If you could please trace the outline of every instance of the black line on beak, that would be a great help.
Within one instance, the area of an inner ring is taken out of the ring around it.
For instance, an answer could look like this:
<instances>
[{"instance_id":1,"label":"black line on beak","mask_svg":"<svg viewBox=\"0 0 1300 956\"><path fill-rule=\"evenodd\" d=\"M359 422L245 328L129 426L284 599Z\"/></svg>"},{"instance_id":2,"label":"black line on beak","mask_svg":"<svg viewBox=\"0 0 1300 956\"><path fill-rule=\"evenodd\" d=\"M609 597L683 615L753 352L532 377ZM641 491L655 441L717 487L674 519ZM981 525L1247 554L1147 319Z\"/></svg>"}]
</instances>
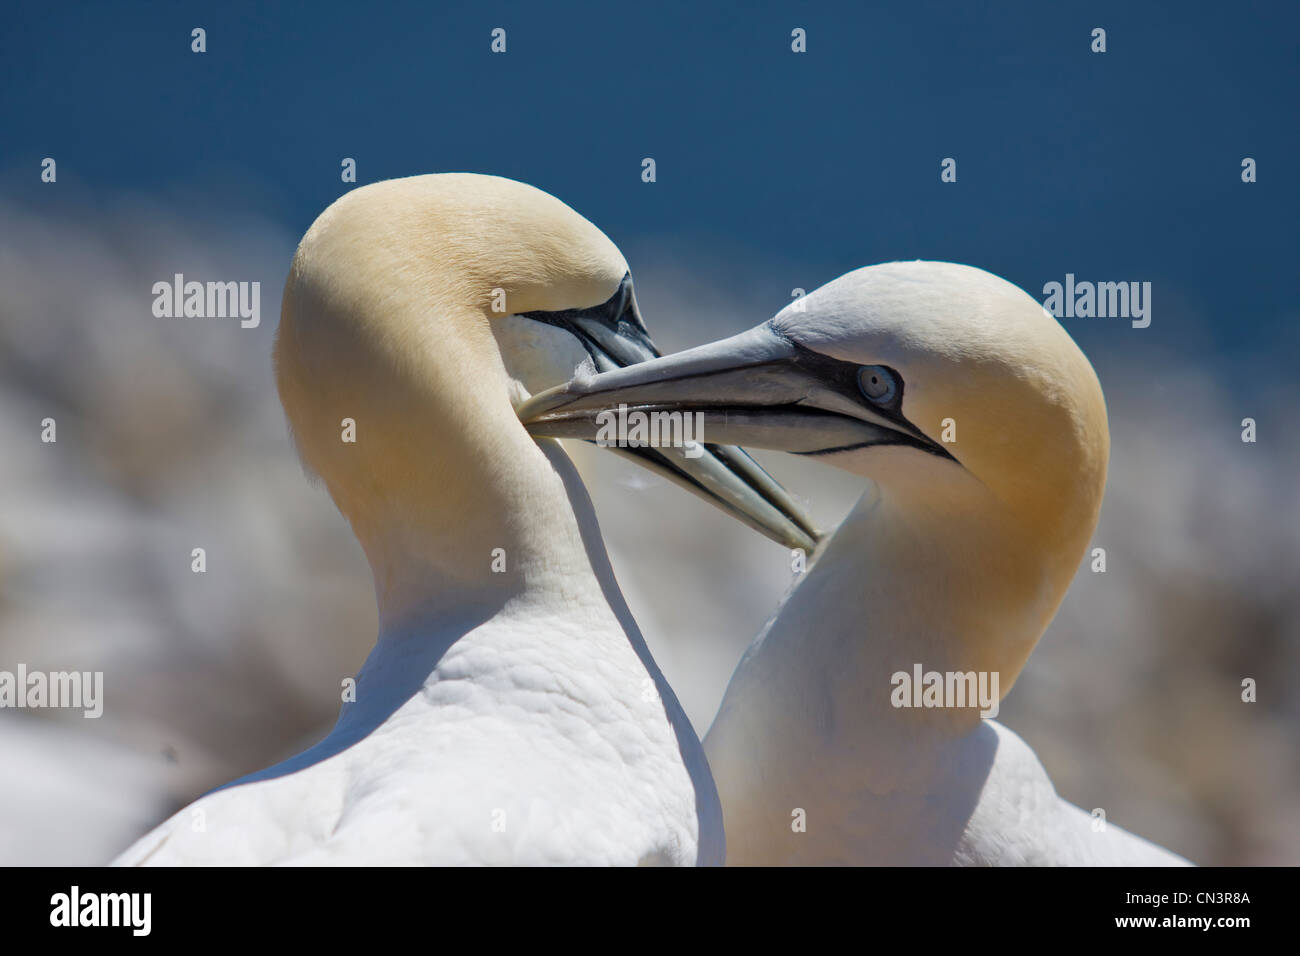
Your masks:
<instances>
[{"instance_id":1,"label":"black line on beak","mask_svg":"<svg viewBox=\"0 0 1300 956\"><path fill-rule=\"evenodd\" d=\"M520 316L561 328L573 335L581 343L598 367L600 358L612 360L622 368L629 364L600 346L577 320L595 321L607 328L614 337L629 340L645 349L655 358L662 356L651 339L639 312L630 272L625 274L618 287L608 300L598 305L582 309L524 312Z\"/></svg>"},{"instance_id":2,"label":"black line on beak","mask_svg":"<svg viewBox=\"0 0 1300 956\"><path fill-rule=\"evenodd\" d=\"M859 372L862 366L856 363L840 360L808 348L770 321L766 324L772 334L784 340L794 349L795 355L784 364L796 368L828 389L855 404L889 421L897 431L899 438L867 442L807 452L795 453L804 456L816 456L880 445L904 445L913 447L960 464L950 452L932 439L905 417L901 410L906 384L901 374L896 373L897 389L890 403L882 404L871 401L863 395L859 385ZM812 410L798 405L805 412Z\"/></svg>"}]
</instances>

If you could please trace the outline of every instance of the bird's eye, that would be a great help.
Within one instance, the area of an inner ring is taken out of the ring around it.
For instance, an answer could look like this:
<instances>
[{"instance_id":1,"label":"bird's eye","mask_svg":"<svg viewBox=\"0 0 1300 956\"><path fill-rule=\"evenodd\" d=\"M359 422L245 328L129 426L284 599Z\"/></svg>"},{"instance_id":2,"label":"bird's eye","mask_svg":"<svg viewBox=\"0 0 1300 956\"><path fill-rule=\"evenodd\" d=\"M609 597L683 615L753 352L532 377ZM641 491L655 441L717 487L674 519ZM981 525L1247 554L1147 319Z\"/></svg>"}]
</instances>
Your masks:
<instances>
[{"instance_id":1,"label":"bird's eye","mask_svg":"<svg viewBox=\"0 0 1300 956\"><path fill-rule=\"evenodd\" d=\"M860 368L858 373L859 387L863 394L873 402L881 404L890 404L898 393L896 374L891 370L881 365L873 365Z\"/></svg>"}]
</instances>

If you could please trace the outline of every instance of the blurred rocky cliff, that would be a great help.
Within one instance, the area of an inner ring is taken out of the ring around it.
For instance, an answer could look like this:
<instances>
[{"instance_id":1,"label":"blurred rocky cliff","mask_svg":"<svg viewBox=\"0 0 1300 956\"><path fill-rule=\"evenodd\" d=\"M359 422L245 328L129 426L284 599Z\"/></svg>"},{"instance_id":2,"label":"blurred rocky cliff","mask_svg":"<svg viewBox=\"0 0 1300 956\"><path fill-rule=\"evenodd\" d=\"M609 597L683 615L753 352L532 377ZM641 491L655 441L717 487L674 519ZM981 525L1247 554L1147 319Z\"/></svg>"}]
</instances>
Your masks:
<instances>
[{"instance_id":1,"label":"blurred rocky cliff","mask_svg":"<svg viewBox=\"0 0 1300 956\"><path fill-rule=\"evenodd\" d=\"M275 393L269 360L283 279L297 236L284 227L235 210L201 213L126 199L73 214L0 205L0 669L104 671L106 705L97 721L65 710L0 710L0 864L100 863L204 790L293 752L325 731L337 712L341 679L357 670L375 636L375 614L368 568L343 519L296 461ZM1119 349L1090 351L1108 397L1113 438L1109 487L1095 544L1108 551L1105 575L1083 567L1058 616L1003 706L1001 718L1035 747L1063 796L1202 863L1300 863L1300 695L1300 508L1295 499L1300 447L1292 420L1300 403L1296 381L1253 381L1250 370L1188 353L1139 364ZM707 729L735 661L790 586L789 555L714 510L616 457L581 444L571 448L592 493L617 573L653 650L701 734ZM672 351L750 327L784 305L744 292L744 273L774 269L772 263L731 263L732 282L713 283L693 251L647 240L624 243L647 322L661 349ZM155 318L150 287L180 272L191 278L262 282L261 327L241 330L238 320ZM759 458L830 526L850 507L858 491L853 477L811 462L763 453ZM1258 421L1259 442L1240 442L1240 419ZM1258 703L1240 701L1245 677L1258 681ZM57 421L57 443L39 440L44 418ZM205 548L207 572L191 571L191 551ZM811 288L834 274L791 282Z\"/></svg>"}]
</instances>

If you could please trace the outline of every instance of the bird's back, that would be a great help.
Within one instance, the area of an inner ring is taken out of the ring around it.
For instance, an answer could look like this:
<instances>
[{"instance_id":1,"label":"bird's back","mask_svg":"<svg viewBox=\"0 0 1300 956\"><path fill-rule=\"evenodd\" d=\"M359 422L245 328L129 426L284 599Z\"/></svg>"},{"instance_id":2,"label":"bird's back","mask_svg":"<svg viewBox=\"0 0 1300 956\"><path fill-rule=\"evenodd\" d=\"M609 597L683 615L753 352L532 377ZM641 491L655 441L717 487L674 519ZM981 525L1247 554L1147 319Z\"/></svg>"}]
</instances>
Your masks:
<instances>
[{"instance_id":1,"label":"bird's back","mask_svg":"<svg viewBox=\"0 0 1300 956\"><path fill-rule=\"evenodd\" d=\"M984 724L998 735L996 757L953 861L960 865L1113 866L1187 866L1190 862L1101 818L1092 815L1060 798L1036 754L1017 734L991 719Z\"/></svg>"},{"instance_id":2,"label":"bird's back","mask_svg":"<svg viewBox=\"0 0 1300 956\"><path fill-rule=\"evenodd\" d=\"M716 723L706 740L723 803L730 865L1187 865L1187 861L1110 823L1098 828L1090 815L1060 798L1039 759L1018 735L992 719L959 736L915 734L904 739L894 728L880 728L876 741L894 741L862 749L822 750L822 742L806 738L802 750L769 734L741 732L733 720L722 736Z\"/></svg>"},{"instance_id":3,"label":"bird's back","mask_svg":"<svg viewBox=\"0 0 1300 956\"><path fill-rule=\"evenodd\" d=\"M712 846L722 835L700 832L692 754L683 754L663 700L646 688L646 673L633 651L604 653L600 662L541 662L523 637L491 622L455 644L422 688L361 738L346 717L324 741L294 759L208 794L141 839L115 862L127 865L416 864L691 864L721 852Z\"/></svg>"}]
</instances>

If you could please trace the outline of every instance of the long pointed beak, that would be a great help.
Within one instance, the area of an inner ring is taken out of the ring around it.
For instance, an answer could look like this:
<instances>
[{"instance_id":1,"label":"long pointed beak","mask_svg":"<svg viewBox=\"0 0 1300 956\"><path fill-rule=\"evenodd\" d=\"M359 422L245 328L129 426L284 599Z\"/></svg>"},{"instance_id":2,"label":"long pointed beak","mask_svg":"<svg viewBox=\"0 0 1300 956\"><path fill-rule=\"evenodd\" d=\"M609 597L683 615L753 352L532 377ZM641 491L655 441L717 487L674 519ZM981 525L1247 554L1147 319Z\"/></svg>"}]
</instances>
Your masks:
<instances>
[{"instance_id":1,"label":"long pointed beak","mask_svg":"<svg viewBox=\"0 0 1300 956\"><path fill-rule=\"evenodd\" d=\"M612 449L701 497L767 537L787 547L813 551L823 535L808 516L781 485L768 475L743 449L727 447L711 442L678 446L625 446ZM636 308L629 281L625 279L625 289L610 302L610 315L574 313L529 314L533 317L565 328L582 342L598 371L612 373L656 358L660 354L648 336ZM594 435L553 433L534 429L533 434L555 437L594 438Z\"/></svg>"},{"instance_id":2,"label":"long pointed beak","mask_svg":"<svg viewBox=\"0 0 1300 956\"><path fill-rule=\"evenodd\" d=\"M608 440L615 413L691 412L702 414L702 431L709 441L813 455L831 454L874 445L903 444L950 459L951 455L902 416L901 412L867 402L857 385L858 366L809 350L789 340L768 323L737 336L655 360L575 380L532 397L518 409L520 419L533 434Z\"/></svg>"}]
</instances>

